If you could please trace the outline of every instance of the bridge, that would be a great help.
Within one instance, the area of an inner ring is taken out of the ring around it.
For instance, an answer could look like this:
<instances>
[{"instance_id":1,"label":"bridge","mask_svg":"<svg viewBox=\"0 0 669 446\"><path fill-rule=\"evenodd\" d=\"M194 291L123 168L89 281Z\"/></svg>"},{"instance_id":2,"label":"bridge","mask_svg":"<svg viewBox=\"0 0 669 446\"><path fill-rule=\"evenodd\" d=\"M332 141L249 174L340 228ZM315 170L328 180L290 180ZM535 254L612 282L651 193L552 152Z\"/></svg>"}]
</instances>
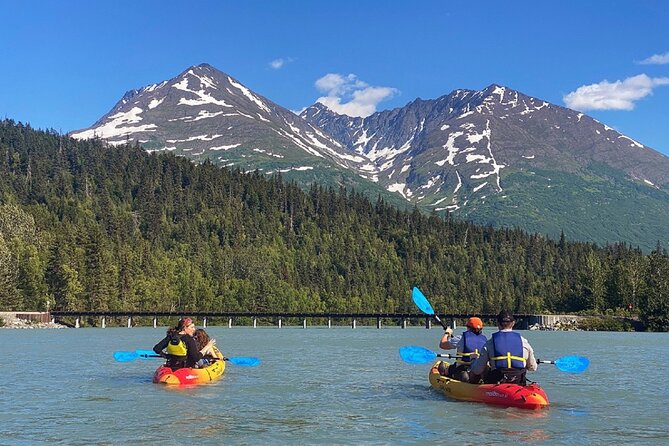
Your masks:
<instances>
[{"instance_id":1,"label":"bridge","mask_svg":"<svg viewBox=\"0 0 669 446\"><path fill-rule=\"evenodd\" d=\"M259 319L270 320L279 328L286 325L285 320L300 320L302 328L307 328L309 320L315 325L327 325L328 329L332 327L332 321L346 321L346 325L356 328L358 321L375 321L376 327L380 329L384 322L390 325L406 328L410 322L412 326L417 322L429 329L433 323L433 318L424 314L406 313L315 313L299 312L295 313L283 312L165 312L127 311L106 312L90 311L52 311L48 314L52 322L62 322L66 317L74 321L73 327L78 328L82 326L82 319L99 318L101 328L106 328L109 319L126 319L125 325L130 328L138 324L140 320L150 319L154 328L158 327L158 318L167 318L172 319L174 323L183 316L191 317L200 325L206 328L208 323L213 320L219 320L227 321L228 328L232 328L234 322L250 321L252 327L257 328ZM547 325L553 323L560 318L568 318L572 316L564 315L515 314L516 321L516 328L525 329L534 324ZM438 316L448 325L455 328L457 321L465 320L474 314L466 313L439 313ZM479 317L490 324L495 325L496 314L475 314Z\"/></svg>"}]
</instances>

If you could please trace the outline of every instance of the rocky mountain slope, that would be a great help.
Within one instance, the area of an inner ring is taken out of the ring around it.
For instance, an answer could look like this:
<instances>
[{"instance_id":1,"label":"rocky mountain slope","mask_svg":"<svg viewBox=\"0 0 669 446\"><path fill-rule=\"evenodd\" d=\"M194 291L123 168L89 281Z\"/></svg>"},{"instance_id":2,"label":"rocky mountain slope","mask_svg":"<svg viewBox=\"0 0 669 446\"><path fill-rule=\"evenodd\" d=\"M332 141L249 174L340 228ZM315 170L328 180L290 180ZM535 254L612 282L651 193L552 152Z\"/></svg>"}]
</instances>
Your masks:
<instances>
[{"instance_id":1,"label":"rocky mountain slope","mask_svg":"<svg viewBox=\"0 0 669 446\"><path fill-rule=\"evenodd\" d=\"M669 158L585 115L494 84L480 91L458 90L434 100L417 99L403 107L360 118L339 115L317 103L298 115L255 93L230 76L206 64L189 68L174 79L127 92L114 108L91 127L71 134L77 139L100 137L112 145L138 141L147 151L166 151L201 161L208 159L219 165L272 174L277 173L306 187L314 182L327 186L349 186L374 197L381 195L393 203L498 226L515 226L556 237L563 231L567 237L598 242L626 241L650 249L669 232Z\"/></svg>"},{"instance_id":2,"label":"rocky mountain slope","mask_svg":"<svg viewBox=\"0 0 669 446\"><path fill-rule=\"evenodd\" d=\"M361 172L388 190L397 192L413 203L440 213L447 212L485 224L522 227L527 230L557 236L563 231L568 237L599 242L625 240L651 248L657 240L665 240L669 226L664 217L669 209L669 158L643 145L584 114L537 99L498 85L492 85L481 91L458 90L434 100L416 100L401 108L376 113L364 119L339 115L316 103L300 115L333 137L352 154L366 157L371 162Z\"/></svg>"},{"instance_id":3,"label":"rocky mountain slope","mask_svg":"<svg viewBox=\"0 0 669 446\"><path fill-rule=\"evenodd\" d=\"M202 64L188 69L175 78L137 90L128 91L112 109L89 128L71 133L72 137L79 139L100 138L112 145L137 142L148 151L169 152L201 162L207 159L221 166L234 166L244 171L259 171L266 174L281 173L283 177L306 186L313 183L336 187L341 186L352 187L370 194L386 194L384 190L357 175L354 167L366 160L362 157L350 154L336 141L292 112L253 92L232 77L206 64ZM393 201L399 205L405 201L398 198Z\"/></svg>"}]
</instances>

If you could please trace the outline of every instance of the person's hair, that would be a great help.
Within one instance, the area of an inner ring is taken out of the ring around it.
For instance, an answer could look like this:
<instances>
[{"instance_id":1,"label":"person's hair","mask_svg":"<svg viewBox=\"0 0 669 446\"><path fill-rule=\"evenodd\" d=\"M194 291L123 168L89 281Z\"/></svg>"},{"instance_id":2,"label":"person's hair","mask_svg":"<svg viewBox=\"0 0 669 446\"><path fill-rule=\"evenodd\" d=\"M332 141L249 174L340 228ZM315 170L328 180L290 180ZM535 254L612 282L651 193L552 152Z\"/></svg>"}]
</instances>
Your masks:
<instances>
[{"instance_id":1,"label":"person's hair","mask_svg":"<svg viewBox=\"0 0 669 446\"><path fill-rule=\"evenodd\" d=\"M204 329L197 329L194 334L193 337L194 338L199 350L200 350L208 343L210 339L208 335Z\"/></svg>"},{"instance_id":2,"label":"person's hair","mask_svg":"<svg viewBox=\"0 0 669 446\"><path fill-rule=\"evenodd\" d=\"M498 325L503 326L508 326L515 322L515 318L511 312L503 308L497 316L497 321Z\"/></svg>"},{"instance_id":3,"label":"person's hair","mask_svg":"<svg viewBox=\"0 0 669 446\"><path fill-rule=\"evenodd\" d=\"M176 328L180 331L184 330L186 327L192 323L193 323L193 320L190 318L188 317L184 317L186 318L181 318L178 322Z\"/></svg>"},{"instance_id":4,"label":"person's hair","mask_svg":"<svg viewBox=\"0 0 669 446\"><path fill-rule=\"evenodd\" d=\"M179 333L180 330L176 326L174 327L170 327L168 328L166 333L168 337L172 337Z\"/></svg>"}]
</instances>

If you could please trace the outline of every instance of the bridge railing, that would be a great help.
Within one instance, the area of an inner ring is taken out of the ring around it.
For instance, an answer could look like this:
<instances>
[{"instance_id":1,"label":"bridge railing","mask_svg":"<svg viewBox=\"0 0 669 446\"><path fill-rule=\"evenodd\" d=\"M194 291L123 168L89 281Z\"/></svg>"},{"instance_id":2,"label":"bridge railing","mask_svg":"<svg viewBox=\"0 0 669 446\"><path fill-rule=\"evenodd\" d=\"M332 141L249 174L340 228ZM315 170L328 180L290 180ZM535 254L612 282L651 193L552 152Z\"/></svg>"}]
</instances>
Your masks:
<instances>
[{"instance_id":1,"label":"bridge railing","mask_svg":"<svg viewBox=\"0 0 669 446\"><path fill-rule=\"evenodd\" d=\"M213 320L226 321L229 328L233 327L233 322L249 322L255 328L258 324L258 320L273 319L273 324L280 328L285 325L286 320L301 320L303 328L307 327L307 320L327 321L327 326L331 328L333 320L338 321L346 320L352 328L356 328L358 321L375 320L377 328L381 328L383 321L393 321L392 325L398 325L405 329L411 322L412 326L418 321L427 328L432 328L432 318L424 314L408 313L324 313L302 312L293 313L289 312L191 312L187 313L173 312L127 311L106 312L96 311L51 311L51 318L53 322L63 321L67 318L74 320L73 326L79 328L82 324L82 319L99 318L101 328L106 328L109 319L127 318L127 328L137 325L137 320L150 318L155 329L158 325L158 318L169 318L175 321L184 316L191 317L205 327ZM440 318L448 323L451 327L456 328L457 321L469 318L472 314L458 313L439 314ZM517 328L526 328L527 323L534 317L541 317L537 315L520 314L515 316L518 321ZM480 314L476 316L493 324L496 316L492 314Z\"/></svg>"}]
</instances>

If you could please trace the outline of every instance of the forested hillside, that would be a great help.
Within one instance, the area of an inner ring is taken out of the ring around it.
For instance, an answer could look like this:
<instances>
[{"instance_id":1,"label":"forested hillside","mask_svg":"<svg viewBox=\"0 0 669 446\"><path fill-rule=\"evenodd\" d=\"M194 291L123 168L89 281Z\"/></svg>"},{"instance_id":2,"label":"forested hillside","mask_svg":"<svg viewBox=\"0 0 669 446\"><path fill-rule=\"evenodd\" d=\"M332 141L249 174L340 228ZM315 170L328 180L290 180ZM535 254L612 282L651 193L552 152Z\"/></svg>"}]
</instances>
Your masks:
<instances>
[{"instance_id":1,"label":"forested hillside","mask_svg":"<svg viewBox=\"0 0 669 446\"><path fill-rule=\"evenodd\" d=\"M58 310L265 311L414 312L409 293L412 285L419 285L438 311L495 312L505 306L517 312L605 310L634 307L650 329L669 330L669 258L662 248L645 257L639 249L622 244L604 247L561 240L555 241L514 229L499 230L398 209L351 191L324 189L315 184L307 194L282 178L222 169L208 163L199 165L175 156L148 154L136 146L107 147L97 141L75 141L51 131L44 132L7 120L0 122L0 309Z\"/></svg>"}]
</instances>

